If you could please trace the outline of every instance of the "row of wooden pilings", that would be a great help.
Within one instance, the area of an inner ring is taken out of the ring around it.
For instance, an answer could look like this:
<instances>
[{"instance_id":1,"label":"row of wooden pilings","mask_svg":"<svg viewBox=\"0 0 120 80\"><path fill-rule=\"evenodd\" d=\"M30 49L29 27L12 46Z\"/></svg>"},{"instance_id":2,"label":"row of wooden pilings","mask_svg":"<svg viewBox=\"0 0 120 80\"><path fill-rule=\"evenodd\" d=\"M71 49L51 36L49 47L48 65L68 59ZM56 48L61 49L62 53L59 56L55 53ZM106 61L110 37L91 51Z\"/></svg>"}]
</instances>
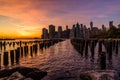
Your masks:
<instances>
[{"instance_id":1,"label":"row of wooden pilings","mask_svg":"<svg viewBox=\"0 0 120 80\"><path fill-rule=\"evenodd\" d=\"M2 53L0 53L0 67L3 66L5 67L17 65L19 64L21 58L26 57L29 55L29 56L33 57L33 55L36 55L39 48L40 49L42 50L47 48L59 42L63 41L63 39L54 39L50 40L41 40L43 41L39 40L41 41L36 40L38 41L34 41L24 42L20 41L19 44L18 43L16 49L7 51L5 51ZM5 41L4 44L2 42L2 46L7 45L6 43L5 45ZM0 41L0 45L1 47L1 43ZM23 44L25 45L22 45ZM4 60L1 60L2 59ZM2 61L4 62L1 62ZM1 64L2 63L4 64Z\"/></svg>"},{"instance_id":2,"label":"row of wooden pilings","mask_svg":"<svg viewBox=\"0 0 120 80\"><path fill-rule=\"evenodd\" d=\"M108 60L112 60L113 52L117 54L119 53L120 40L105 39L97 40L99 39L90 39L86 40L82 39L71 39L71 42L74 47L83 57L84 54L87 58L89 51L88 53L89 48L91 53L91 58L94 59L95 52L95 48L98 43L98 54L97 52L99 60L99 61L101 68L102 69L106 69L106 57ZM104 53L103 51L103 46L105 49Z\"/></svg>"}]
</instances>

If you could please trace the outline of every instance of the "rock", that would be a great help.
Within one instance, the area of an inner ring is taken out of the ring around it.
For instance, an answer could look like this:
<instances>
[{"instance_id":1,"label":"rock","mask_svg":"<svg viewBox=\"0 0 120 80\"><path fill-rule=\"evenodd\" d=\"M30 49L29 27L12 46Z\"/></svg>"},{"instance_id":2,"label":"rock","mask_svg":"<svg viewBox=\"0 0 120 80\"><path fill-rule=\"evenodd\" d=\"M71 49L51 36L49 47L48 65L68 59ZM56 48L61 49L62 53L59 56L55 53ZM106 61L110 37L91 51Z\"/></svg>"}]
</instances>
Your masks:
<instances>
[{"instance_id":1,"label":"rock","mask_svg":"<svg viewBox=\"0 0 120 80\"><path fill-rule=\"evenodd\" d=\"M23 80L34 80L31 78L26 78Z\"/></svg>"},{"instance_id":2,"label":"rock","mask_svg":"<svg viewBox=\"0 0 120 80\"><path fill-rule=\"evenodd\" d=\"M36 80L37 79L38 80L42 79L43 77L47 75L47 72L42 71L36 68L20 67L16 67L16 68L9 69L5 69L0 71L0 78L8 77L13 75L14 74L15 75L20 75L18 76L16 77L21 77L23 76L19 76L22 75L25 77L29 77ZM39 79L38 78L39 75ZM14 76L14 77L15 77L16 76Z\"/></svg>"},{"instance_id":3,"label":"rock","mask_svg":"<svg viewBox=\"0 0 120 80\"><path fill-rule=\"evenodd\" d=\"M95 71L87 71L80 74L80 79L83 80L120 80L120 79L118 71L112 70L97 70Z\"/></svg>"},{"instance_id":4,"label":"rock","mask_svg":"<svg viewBox=\"0 0 120 80\"><path fill-rule=\"evenodd\" d=\"M4 78L0 78L0 80L7 80L9 78L7 77L2 77Z\"/></svg>"},{"instance_id":5,"label":"rock","mask_svg":"<svg viewBox=\"0 0 120 80\"><path fill-rule=\"evenodd\" d=\"M90 75L87 73L84 73L80 74L80 79L83 80L93 80L91 75Z\"/></svg>"},{"instance_id":6,"label":"rock","mask_svg":"<svg viewBox=\"0 0 120 80\"><path fill-rule=\"evenodd\" d=\"M100 76L99 79L100 80L113 80L115 79L111 76L107 74L104 74Z\"/></svg>"},{"instance_id":7,"label":"rock","mask_svg":"<svg viewBox=\"0 0 120 80\"><path fill-rule=\"evenodd\" d=\"M26 77L29 77L35 80L40 80L45 76L47 75L47 72L35 71L28 73Z\"/></svg>"},{"instance_id":8,"label":"rock","mask_svg":"<svg viewBox=\"0 0 120 80\"><path fill-rule=\"evenodd\" d=\"M0 70L0 78L6 77L11 75L12 74L9 69L4 69L6 70Z\"/></svg>"},{"instance_id":9,"label":"rock","mask_svg":"<svg viewBox=\"0 0 120 80\"><path fill-rule=\"evenodd\" d=\"M11 76L8 77L8 80L19 80L24 78L25 77L18 72L14 72Z\"/></svg>"}]
</instances>

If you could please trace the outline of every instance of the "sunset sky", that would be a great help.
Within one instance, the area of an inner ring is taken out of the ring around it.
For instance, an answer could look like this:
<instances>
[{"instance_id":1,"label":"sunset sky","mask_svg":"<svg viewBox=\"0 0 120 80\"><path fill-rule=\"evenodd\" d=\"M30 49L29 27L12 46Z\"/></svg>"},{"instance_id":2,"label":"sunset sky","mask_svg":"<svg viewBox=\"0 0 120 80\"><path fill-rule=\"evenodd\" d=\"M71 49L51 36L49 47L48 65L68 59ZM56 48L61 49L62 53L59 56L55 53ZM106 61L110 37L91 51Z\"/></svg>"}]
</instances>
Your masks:
<instances>
[{"instance_id":1,"label":"sunset sky","mask_svg":"<svg viewBox=\"0 0 120 80\"><path fill-rule=\"evenodd\" d=\"M92 20L94 22L94 26L98 27L100 28L102 24L103 24L108 27L108 22L111 20L113 20L115 25L116 25L120 24L120 0L0 0L0 37L7 37L11 38L18 37L40 37L42 28L44 27L48 28L48 25L53 24L57 27L58 25L63 26L63 30L66 27L64 26L69 25L69 28L71 28L73 24L78 22L81 23L85 24L88 28L89 26L89 22Z\"/></svg>"}]
</instances>

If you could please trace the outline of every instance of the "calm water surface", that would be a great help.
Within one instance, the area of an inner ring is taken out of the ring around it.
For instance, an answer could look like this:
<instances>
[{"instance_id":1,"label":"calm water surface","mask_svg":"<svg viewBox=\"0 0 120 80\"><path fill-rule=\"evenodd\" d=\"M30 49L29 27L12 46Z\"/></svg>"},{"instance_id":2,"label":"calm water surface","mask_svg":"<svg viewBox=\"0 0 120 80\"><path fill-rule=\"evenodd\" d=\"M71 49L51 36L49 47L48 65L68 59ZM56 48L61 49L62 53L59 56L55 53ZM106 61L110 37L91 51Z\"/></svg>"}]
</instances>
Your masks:
<instances>
[{"instance_id":1,"label":"calm water surface","mask_svg":"<svg viewBox=\"0 0 120 80\"><path fill-rule=\"evenodd\" d=\"M87 57L83 55L82 57L81 54L75 50L70 41L71 40L66 40L62 42L60 42L58 43L45 49L38 49L37 53L33 54L33 56L30 55L30 51L28 51L28 56L20 58L20 63L17 65L32 67L38 68L40 69L48 72L48 75L42 79L45 80L79 80L79 76L80 72L88 70L96 70L100 69L99 65L98 52L98 43L96 46L95 50L95 54L94 59L90 58L91 54L90 50L87 52L89 52ZM107 60L107 69L115 69L120 70L120 49L119 47L119 52L117 55L113 50L113 57L111 61ZM28 44L28 49L30 49L29 47L34 44ZM13 49L17 47L17 46L15 47L10 47ZM7 48L9 51L9 47L7 47L6 50L7 52ZM106 51L104 48L103 46L103 50ZM4 52L3 50L0 52ZM22 46L24 46L23 44ZM39 48L39 45L38 46ZM9 65L10 67L10 64Z\"/></svg>"},{"instance_id":2,"label":"calm water surface","mask_svg":"<svg viewBox=\"0 0 120 80\"><path fill-rule=\"evenodd\" d=\"M35 57L31 59L32 58L24 60L23 60L20 65L35 67L40 68L42 70L44 70L48 72L48 75L42 80L79 80L79 75L81 71L92 70L96 70L100 69L98 59L98 43L96 46L95 51L95 55L93 60L90 56L91 56L90 50L89 49L88 57L84 56L85 55L81 56L81 54L76 51L70 42L70 40L65 40L67 41L59 42L59 43L54 45L49 48L45 49L42 51L40 50L37 55L39 55ZM119 71L120 67L120 47L119 49L119 53L117 54L116 55L113 51L113 57L112 61L107 60L107 69L118 69ZM104 47L103 46L103 51L105 51Z\"/></svg>"}]
</instances>

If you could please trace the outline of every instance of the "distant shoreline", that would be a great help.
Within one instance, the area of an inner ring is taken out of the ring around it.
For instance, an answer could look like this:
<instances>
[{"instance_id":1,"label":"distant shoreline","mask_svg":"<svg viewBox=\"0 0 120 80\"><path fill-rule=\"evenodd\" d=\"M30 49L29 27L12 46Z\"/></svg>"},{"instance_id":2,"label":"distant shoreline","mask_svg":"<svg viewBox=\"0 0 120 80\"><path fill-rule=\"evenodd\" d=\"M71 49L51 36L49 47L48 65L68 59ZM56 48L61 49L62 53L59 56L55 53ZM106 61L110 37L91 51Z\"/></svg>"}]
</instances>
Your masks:
<instances>
[{"instance_id":1,"label":"distant shoreline","mask_svg":"<svg viewBox=\"0 0 120 80\"><path fill-rule=\"evenodd\" d=\"M42 39L40 38L0 38L0 40L12 40L23 39Z\"/></svg>"}]
</instances>

